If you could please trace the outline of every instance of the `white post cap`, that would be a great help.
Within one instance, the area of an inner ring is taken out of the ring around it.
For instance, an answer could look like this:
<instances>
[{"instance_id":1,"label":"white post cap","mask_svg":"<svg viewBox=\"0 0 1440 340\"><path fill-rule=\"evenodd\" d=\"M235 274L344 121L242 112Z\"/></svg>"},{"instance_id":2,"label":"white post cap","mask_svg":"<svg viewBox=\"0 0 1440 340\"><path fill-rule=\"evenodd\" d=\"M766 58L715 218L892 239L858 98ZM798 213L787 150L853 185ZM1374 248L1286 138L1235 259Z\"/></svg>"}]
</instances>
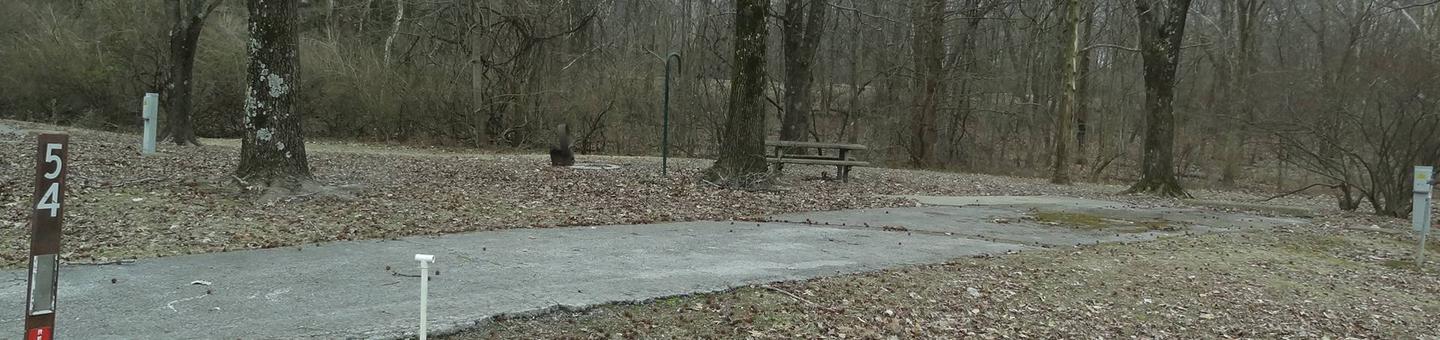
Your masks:
<instances>
[{"instance_id":1,"label":"white post cap","mask_svg":"<svg viewBox=\"0 0 1440 340\"><path fill-rule=\"evenodd\" d=\"M429 263L433 263L434 261L434 255L420 254L416 254L414 258L417 261Z\"/></svg>"}]
</instances>

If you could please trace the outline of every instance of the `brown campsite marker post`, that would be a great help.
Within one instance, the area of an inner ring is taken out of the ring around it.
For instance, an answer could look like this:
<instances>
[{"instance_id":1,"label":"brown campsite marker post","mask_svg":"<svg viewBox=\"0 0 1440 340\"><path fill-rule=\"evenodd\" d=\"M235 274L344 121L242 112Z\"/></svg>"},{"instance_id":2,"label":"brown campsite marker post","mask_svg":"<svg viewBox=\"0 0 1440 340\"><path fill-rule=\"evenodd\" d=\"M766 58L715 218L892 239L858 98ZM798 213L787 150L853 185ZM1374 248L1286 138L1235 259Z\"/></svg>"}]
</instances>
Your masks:
<instances>
[{"instance_id":1,"label":"brown campsite marker post","mask_svg":"<svg viewBox=\"0 0 1440 340\"><path fill-rule=\"evenodd\" d=\"M41 134L38 138L36 173L36 186L32 203L31 232L31 247L25 315L26 340L48 340L53 339L58 281L60 243L63 220L63 201L68 155L68 134Z\"/></svg>"}]
</instances>

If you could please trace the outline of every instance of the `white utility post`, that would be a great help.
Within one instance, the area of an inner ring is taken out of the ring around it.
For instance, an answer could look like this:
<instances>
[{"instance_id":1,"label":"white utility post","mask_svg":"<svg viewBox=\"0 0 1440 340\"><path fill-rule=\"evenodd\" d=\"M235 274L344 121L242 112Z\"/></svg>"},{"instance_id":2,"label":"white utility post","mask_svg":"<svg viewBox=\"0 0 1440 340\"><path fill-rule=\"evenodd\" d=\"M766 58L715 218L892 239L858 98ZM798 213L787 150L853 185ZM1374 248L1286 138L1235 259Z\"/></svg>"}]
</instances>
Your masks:
<instances>
[{"instance_id":1,"label":"white utility post","mask_svg":"<svg viewBox=\"0 0 1440 340\"><path fill-rule=\"evenodd\" d=\"M1416 166L1414 174L1412 217L1414 230L1419 234L1419 247L1416 260L1418 265L1423 266L1425 262L1426 246L1431 227L1431 208L1432 188L1434 184L1434 169L1430 166Z\"/></svg>"},{"instance_id":2,"label":"white utility post","mask_svg":"<svg viewBox=\"0 0 1440 340\"><path fill-rule=\"evenodd\" d=\"M158 106L159 94L155 93L146 93L144 97L142 115L144 127L143 128L142 155L148 155L156 153L158 115Z\"/></svg>"},{"instance_id":3,"label":"white utility post","mask_svg":"<svg viewBox=\"0 0 1440 340\"><path fill-rule=\"evenodd\" d=\"M418 339L423 340L427 340L427 332L428 324L427 320L428 278L429 264L434 262L434 255L416 254L414 260L419 261L421 282L420 285L420 321L418 333Z\"/></svg>"}]
</instances>

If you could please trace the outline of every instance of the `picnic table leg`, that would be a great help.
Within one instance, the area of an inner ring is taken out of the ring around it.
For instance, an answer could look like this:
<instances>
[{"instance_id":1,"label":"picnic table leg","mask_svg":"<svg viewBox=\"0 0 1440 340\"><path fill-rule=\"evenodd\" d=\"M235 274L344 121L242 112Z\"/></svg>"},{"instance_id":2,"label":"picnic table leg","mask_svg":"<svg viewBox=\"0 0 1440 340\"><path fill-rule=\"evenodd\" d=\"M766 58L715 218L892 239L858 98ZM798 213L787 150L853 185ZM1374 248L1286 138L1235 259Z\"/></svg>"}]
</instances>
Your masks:
<instances>
[{"instance_id":1,"label":"picnic table leg","mask_svg":"<svg viewBox=\"0 0 1440 340\"><path fill-rule=\"evenodd\" d=\"M777 147L773 147L773 152L774 156L777 160L774 164L772 169L774 173L778 176L783 170L783 162L782 153L783 147L775 146Z\"/></svg>"}]
</instances>

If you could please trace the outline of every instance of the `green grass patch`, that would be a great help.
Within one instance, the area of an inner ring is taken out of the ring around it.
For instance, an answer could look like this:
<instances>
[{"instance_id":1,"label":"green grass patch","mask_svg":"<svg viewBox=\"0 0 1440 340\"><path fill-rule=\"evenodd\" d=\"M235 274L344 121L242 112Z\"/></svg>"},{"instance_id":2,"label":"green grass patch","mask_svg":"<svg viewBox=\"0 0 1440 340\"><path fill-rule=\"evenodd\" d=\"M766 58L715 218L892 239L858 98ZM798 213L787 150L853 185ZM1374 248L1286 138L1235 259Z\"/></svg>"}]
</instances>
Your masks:
<instances>
[{"instance_id":1,"label":"green grass patch","mask_svg":"<svg viewBox=\"0 0 1440 340\"><path fill-rule=\"evenodd\" d=\"M1402 270L1420 271L1423 269L1415 261L1414 259L1390 259L1392 260L1387 260L1382 263L1382 266L1393 269Z\"/></svg>"},{"instance_id":2,"label":"green grass patch","mask_svg":"<svg viewBox=\"0 0 1440 340\"><path fill-rule=\"evenodd\" d=\"M1314 255L1318 254L1323 255L1331 254L1343 249L1353 247L1350 241L1341 236L1323 236L1309 237L1305 239L1300 239L1290 240L1284 243L1282 247L1287 250L1305 255Z\"/></svg>"},{"instance_id":3,"label":"green grass patch","mask_svg":"<svg viewBox=\"0 0 1440 340\"><path fill-rule=\"evenodd\" d=\"M1083 229L1099 229L1107 227L1111 224L1103 217L1096 215L1072 212L1036 211L1032 215L1036 221L1044 223L1051 223Z\"/></svg>"},{"instance_id":4,"label":"green grass patch","mask_svg":"<svg viewBox=\"0 0 1440 340\"><path fill-rule=\"evenodd\" d=\"M1173 231L1180 230L1182 226L1175 224L1170 221L1162 220L1152 220L1150 221L1146 221L1136 222L1136 226L1143 231Z\"/></svg>"}]
</instances>

